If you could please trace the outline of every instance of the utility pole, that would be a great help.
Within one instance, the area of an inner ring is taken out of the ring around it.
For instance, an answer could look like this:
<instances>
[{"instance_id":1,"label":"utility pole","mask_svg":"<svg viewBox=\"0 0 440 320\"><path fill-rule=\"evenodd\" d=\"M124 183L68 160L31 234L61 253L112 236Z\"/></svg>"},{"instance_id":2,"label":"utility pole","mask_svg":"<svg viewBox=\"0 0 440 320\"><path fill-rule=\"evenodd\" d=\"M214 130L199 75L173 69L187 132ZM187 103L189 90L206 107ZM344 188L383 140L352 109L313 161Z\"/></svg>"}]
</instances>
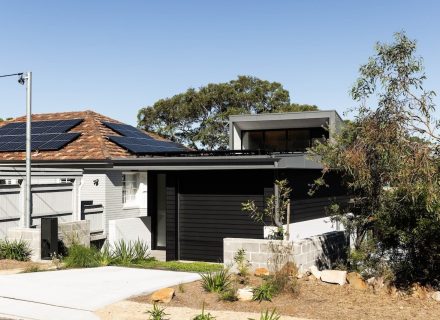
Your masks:
<instances>
[{"instance_id":1,"label":"utility pole","mask_svg":"<svg viewBox=\"0 0 440 320\"><path fill-rule=\"evenodd\" d=\"M32 96L32 72L27 72L25 73L19 73L0 75L0 78L10 77L15 76L19 76L18 82L22 85L26 84L26 164L25 195L25 210L23 219L22 224L25 228L29 228L31 223L32 204L31 193L31 132L32 110L31 106Z\"/></svg>"},{"instance_id":2,"label":"utility pole","mask_svg":"<svg viewBox=\"0 0 440 320\"><path fill-rule=\"evenodd\" d=\"M32 72L27 72L24 78L26 82L26 180L25 215L25 219L24 223L26 228L30 228L31 224L32 204L31 185L32 181L31 176L32 172L31 167L31 142L32 144L31 137L32 111Z\"/></svg>"}]
</instances>

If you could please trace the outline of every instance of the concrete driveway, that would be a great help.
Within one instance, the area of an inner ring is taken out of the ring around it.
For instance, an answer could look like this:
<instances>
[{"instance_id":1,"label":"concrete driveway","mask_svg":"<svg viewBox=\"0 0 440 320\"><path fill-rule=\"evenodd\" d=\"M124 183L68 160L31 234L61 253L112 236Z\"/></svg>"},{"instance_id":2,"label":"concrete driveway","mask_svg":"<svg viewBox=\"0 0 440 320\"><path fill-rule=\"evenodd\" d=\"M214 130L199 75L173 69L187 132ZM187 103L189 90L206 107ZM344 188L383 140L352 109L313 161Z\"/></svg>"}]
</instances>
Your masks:
<instances>
[{"instance_id":1,"label":"concrete driveway","mask_svg":"<svg viewBox=\"0 0 440 320\"><path fill-rule=\"evenodd\" d=\"M92 312L105 306L135 295L147 294L161 288L194 281L201 278L198 274L191 273L116 267L102 267L100 268L80 269L42 272L0 276L0 316L7 317L13 316L18 319L71 320L80 320L98 319Z\"/></svg>"}]
</instances>

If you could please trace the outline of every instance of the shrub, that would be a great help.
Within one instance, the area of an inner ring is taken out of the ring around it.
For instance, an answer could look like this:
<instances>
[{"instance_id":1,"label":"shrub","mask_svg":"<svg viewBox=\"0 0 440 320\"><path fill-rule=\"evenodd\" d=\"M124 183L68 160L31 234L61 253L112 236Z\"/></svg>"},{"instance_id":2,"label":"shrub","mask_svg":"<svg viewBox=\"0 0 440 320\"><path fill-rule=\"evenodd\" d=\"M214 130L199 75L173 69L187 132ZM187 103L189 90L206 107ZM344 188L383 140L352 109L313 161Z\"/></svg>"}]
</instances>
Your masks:
<instances>
[{"instance_id":1,"label":"shrub","mask_svg":"<svg viewBox=\"0 0 440 320\"><path fill-rule=\"evenodd\" d=\"M237 288L233 287L235 288L228 288L221 292L220 291L219 298L220 300L224 301L233 302L238 300L237 292Z\"/></svg>"},{"instance_id":2,"label":"shrub","mask_svg":"<svg viewBox=\"0 0 440 320\"><path fill-rule=\"evenodd\" d=\"M212 292L216 292L218 293L223 291L230 287L231 283L229 271L228 269L223 269L223 270L216 272L209 272L205 274L200 274L200 275L202 279L202 285L205 290L205 291Z\"/></svg>"},{"instance_id":3,"label":"shrub","mask_svg":"<svg viewBox=\"0 0 440 320\"><path fill-rule=\"evenodd\" d=\"M247 284L249 281L249 268L250 264L248 260L246 258L246 250L242 248L237 251L234 255L234 261L237 267L239 279L237 280L242 284Z\"/></svg>"},{"instance_id":4,"label":"shrub","mask_svg":"<svg viewBox=\"0 0 440 320\"><path fill-rule=\"evenodd\" d=\"M108 243L105 243L101 250L99 254L99 262L101 266L106 266L110 265L113 261L114 260L114 256L112 252Z\"/></svg>"},{"instance_id":5,"label":"shrub","mask_svg":"<svg viewBox=\"0 0 440 320\"><path fill-rule=\"evenodd\" d=\"M73 244L68 250L68 255L64 260L66 267L71 268L85 268L96 267L100 265L100 254L98 250L94 247L89 248L78 244Z\"/></svg>"},{"instance_id":6,"label":"shrub","mask_svg":"<svg viewBox=\"0 0 440 320\"><path fill-rule=\"evenodd\" d=\"M287 262L282 268L275 272L272 276L268 277L266 281L272 286L275 294L282 292L289 292L295 295L299 294L299 285L296 275L297 277L298 270L296 264L292 262Z\"/></svg>"},{"instance_id":7,"label":"shrub","mask_svg":"<svg viewBox=\"0 0 440 320\"><path fill-rule=\"evenodd\" d=\"M147 311L147 312L149 315L149 320L167 320L166 316L168 316L169 315L165 313L165 308L162 308L155 303L154 302L152 310Z\"/></svg>"},{"instance_id":8,"label":"shrub","mask_svg":"<svg viewBox=\"0 0 440 320\"><path fill-rule=\"evenodd\" d=\"M141 261L146 260L149 258L150 254L149 250L149 246L145 243L139 239L134 242L133 247L134 261Z\"/></svg>"},{"instance_id":9,"label":"shrub","mask_svg":"<svg viewBox=\"0 0 440 320\"><path fill-rule=\"evenodd\" d=\"M266 281L259 286L254 288L253 291L253 300L256 301L262 302L263 300L266 301L271 301L273 297L276 292L276 289L271 282Z\"/></svg>"},{"instance_id":10,"label":"shrub","mask_svg":"<svg viewBox=\"0 0 440 320\"><path fill-rule=\"evenodd\" d=\"M209 313L205 314L204 309L204 305L203 303L202 309L202 313L194 317L192 320L215 320L216 318Z\"/></svg>"},{"instance_id":11,"label":"shrub","mask_svg":"<svg viewBox=\"0 0 440 320\"><path fill-rule=\"evenodd\" d=\"M276 309L273 309L270 313L269 310L265 310L267 311L261 313L260 318L260 320L279 320L281 318L279 314L277 313ZM256 320L254 319L248 319L251 320Z\"/></svg>"},{"instance_id":12,"label":"shrub","mask_svg":"<svg viewBox=\"0 0 440 320\"><path fill-rule=\"evenodd\" d=\"M26 241L19 239L21 240L0 240L0 259L8 259L22 261L29 261L32 251L29 246L29 245Z\"/></svg>"},{"instance_id":13,"label":"shrub","mask_svg":"<svg viewBox=\"0 0 440 320\"><path fill-rule=\"evenodd\" d=\"M130 242L126 242L123 240L116 242L114 246L113 257L115 263L123 265L128 265L134 263L139 263L148 260L149 256L149 248L147 244L138 239L134 243Z\"/></svg>"}]
</instances>

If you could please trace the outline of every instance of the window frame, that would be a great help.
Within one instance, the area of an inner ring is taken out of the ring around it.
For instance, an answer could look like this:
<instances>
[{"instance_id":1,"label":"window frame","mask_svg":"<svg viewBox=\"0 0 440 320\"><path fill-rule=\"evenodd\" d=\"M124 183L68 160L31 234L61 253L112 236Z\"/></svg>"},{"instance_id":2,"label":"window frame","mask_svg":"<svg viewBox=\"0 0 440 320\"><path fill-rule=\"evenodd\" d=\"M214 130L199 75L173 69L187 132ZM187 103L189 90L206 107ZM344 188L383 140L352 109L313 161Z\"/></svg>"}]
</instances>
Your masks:
<instances>
[{"instance_id":1,"label":"window frame","mask_svg":"<svg viewBox=\"0 0 440 320\"><path fill-rule=\"evenodd\" d=\"M124 207L132 207L136 206L137 202L137 194L139 190L139 174L135 172L123 172L122 175L122 203ZM127 182L129 182L131 186L130 188L126 188L128 187ZM131 177L131 179L127 180L127 177Z\"/></svg>"}]
</instances>

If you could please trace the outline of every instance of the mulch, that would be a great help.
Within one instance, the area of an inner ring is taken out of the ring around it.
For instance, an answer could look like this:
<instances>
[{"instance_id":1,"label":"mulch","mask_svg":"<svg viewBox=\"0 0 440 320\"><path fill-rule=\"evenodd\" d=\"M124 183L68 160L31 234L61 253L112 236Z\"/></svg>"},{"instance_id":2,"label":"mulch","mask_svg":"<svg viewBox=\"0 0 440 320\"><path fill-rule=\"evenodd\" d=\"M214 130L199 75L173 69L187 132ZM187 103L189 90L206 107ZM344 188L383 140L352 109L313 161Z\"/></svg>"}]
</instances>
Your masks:
<instances>
[{"instance_id":1,"label":"mulch","mask_svg":"<svg viewBox=\"0 0 440 320\"><path fill-rule=\"evenodd\" d=\"M284 293L277 296L271 302L267 301L260 302L229 302L219 301L217 294L206 293L203 289L200 281L190 283L174 287L176 291L176 296L167 306L186 307L201 309L203 303L206 309L217 310L225 310L249 312L259 312L275 308L280 314L311 319L326 319L349 320L353 319L366 320L376 320L393 319L397 320L412 319L429 320L440 319L440 303L430 299L420 299L416 297L391 295L384 291L376 293L371 290L363 291L356 290L347 285L343 286L324 283L318 280L299 279L300 291L298 295L294 296L290 293ZM137 302L151 303L150 295L130 299ZM262 279L251 277L251 285L261 283Z\"/></svg>"}]
</instances>

